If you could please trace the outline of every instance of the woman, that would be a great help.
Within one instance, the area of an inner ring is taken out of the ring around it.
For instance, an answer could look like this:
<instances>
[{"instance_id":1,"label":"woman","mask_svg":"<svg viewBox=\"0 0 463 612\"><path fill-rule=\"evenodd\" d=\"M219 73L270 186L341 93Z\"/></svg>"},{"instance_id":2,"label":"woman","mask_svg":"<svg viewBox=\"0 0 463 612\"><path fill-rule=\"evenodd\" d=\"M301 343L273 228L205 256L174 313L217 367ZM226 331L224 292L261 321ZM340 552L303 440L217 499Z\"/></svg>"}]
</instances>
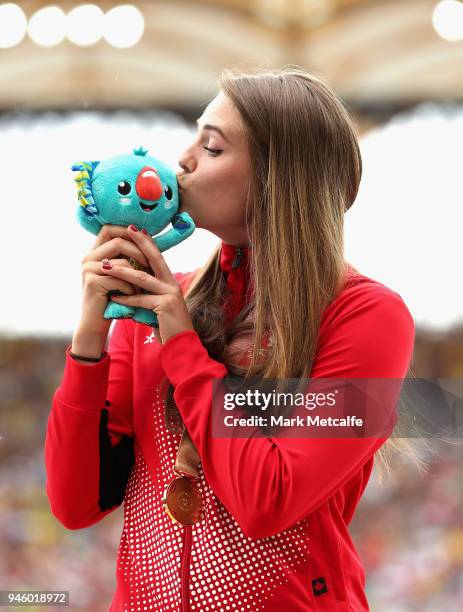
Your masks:
<instances>
[{"instance_id":1,"label":"woman","mask_svg":"<svg viewBox=\"0 0 463 612\"><path fill-rule=\"evenodd\" d=\"M47 491L53 513L68 529L80 529L96 523L124 502L125 517L117 564L117 588L110 610L292 610L368 610L364 571L347 529L370 475L375 455L388 437L352 438L215 437L211 433L212 412L211 381L238 373L269 378L405 378L413 354L414 322L402 298L384 285L363 275L343 260L343 214L355 201L361 176L361 159L354 127L341 101L321 80L295 67L244 74L225 70L219 92L200 116L197 137L180 159L181 210L189 212L198 227L212 231L222 242L200 270L173 274L153 242L144 232L105 224L92 249L83 259L83 314L67 352L62 383L55 393L46 436ZM171 521L162 502L166 486L174 479L173 467L182 440L194 459L199 457L196 485L205 503L200 521L187 525ZM126 293L114 301L153 309L158 316L159 332L126 319L116 321L107 352L103 351L111 323L103 318L109 289ZM133 269L123 255L151 268L156 277Z\"/></svg>"}]
</instances>

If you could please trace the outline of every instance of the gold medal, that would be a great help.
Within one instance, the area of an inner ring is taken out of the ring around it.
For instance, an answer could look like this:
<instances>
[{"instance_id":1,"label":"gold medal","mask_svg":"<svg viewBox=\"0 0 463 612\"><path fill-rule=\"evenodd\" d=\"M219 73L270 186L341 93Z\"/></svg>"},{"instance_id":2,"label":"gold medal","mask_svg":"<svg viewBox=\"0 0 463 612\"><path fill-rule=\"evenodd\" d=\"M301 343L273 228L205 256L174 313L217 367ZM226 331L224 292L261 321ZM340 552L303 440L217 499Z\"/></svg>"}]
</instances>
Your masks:
<instances>
[{"instance_id":1,"label":"gold medal","mask_svg":"<svg viewBox=\"0 0 463 612\"><path fill-rule=\"evenodd\" d=\"M202 517L203 501L201 493L193 478L185 476L176 476L170 483L166 485L163 498L164 509L173 522L185 525L192 525L200 521Z\"/></svg>"},{"instance_id":2,"label":"gold medal","mask_svg":"<svg viewBox=\"0 0 463 612\"><path fill-rule=\"evenodd\" d=\"M188 431L183 426L183 432L177 453L177 457L173 469L174 473L176 477L168 484L165 487L163 498L164 509L173 522L187 526L195 524L202 519L203 505L203 498L196 482L199 478L199 469L200 460L199 455L189 436Z\"/></svg>"}]
</instances>

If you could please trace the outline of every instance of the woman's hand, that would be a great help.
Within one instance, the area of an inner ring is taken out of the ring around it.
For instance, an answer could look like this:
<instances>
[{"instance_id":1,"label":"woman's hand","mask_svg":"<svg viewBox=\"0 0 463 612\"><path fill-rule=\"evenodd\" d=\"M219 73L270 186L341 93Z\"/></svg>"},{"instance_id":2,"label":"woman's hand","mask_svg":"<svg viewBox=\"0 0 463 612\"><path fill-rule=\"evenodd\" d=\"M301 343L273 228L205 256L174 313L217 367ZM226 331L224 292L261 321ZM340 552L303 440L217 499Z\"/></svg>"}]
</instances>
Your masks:
<instances>
[{"instance_id":1,"label":"woman's hand","mask_svg":"<svg viewBox=\"0 0 463 612\"><path fill-rule=\"evenodd\" d=\"M132 240L126 227L107 224L102 227L91 250L84 256L81 262L82 268L82 312L79 326L80 330L84 331L86 336L106 337L112 321L103 317L108 301L108 292L117 290L122 293L131 295L137 292L137 288L124 281L117 278L110 278L101 271L101 259L106 258L111 258L121 266L132 267L130 261L140 267L149 267L148 261Z\"/></svg>"},{"instance_id":2,"label":"woman's hand","mask_svg":"<svg viewBox=\"0 0 463 612\"><path fill-rule=\"evenodd\" d=\"M154 332L161 344L165 343L170 337L182 331L194 329L180 286L167 265L159 249L150 236L142 231L138 231L129 225L128 234L146 259L155 277L149 273L126 266L122 266L115 260L111 269L105 269L101 263L101 273L107 274L145 290L151 293L123 296L111 296L111 300L117 303L135 307L142 307L153 310L157 316L159 325L159 331L153 327Z\"/></svg>"}]
</instances>

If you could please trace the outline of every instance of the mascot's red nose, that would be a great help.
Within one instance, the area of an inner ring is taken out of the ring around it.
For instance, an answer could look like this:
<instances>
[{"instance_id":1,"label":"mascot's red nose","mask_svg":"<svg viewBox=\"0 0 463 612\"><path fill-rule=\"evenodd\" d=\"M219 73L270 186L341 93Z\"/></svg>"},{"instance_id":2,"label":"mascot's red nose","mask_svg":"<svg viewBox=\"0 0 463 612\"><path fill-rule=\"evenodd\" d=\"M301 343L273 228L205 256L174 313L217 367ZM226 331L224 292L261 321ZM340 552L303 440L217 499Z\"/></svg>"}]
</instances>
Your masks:
<instances>
[{"instance_id":1,"label":"mascot's red nose","mask_svg":"<svg viewBox=\"0 0 463 612\"><path fill-rule=\"evenodd\" d=\"M136 182L136 192L141 199L148 200L158 200L161 196L163 192L161 181L156 170L152 167L146 166L139 172Z\"/></svg>"}]
</instances>

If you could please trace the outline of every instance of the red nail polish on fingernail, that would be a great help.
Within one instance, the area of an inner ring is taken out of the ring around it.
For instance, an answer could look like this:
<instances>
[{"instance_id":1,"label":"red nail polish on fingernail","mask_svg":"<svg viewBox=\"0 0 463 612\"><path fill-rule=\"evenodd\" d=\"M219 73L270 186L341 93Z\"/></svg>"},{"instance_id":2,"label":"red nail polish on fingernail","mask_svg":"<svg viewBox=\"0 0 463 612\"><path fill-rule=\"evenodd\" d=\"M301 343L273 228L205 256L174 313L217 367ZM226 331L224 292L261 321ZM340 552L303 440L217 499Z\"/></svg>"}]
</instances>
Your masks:
<instances>
[{"instance_id":1,"label":"red nail polish on fingernail","mask_svg":"<svg viewBox=\"0 0 463 612\"><path fill-rule=\"evenodd\" d=\"M144 228L140 231L146 235L148 235L148 233Z\"/></svg>"},{"instance_id":2,"label":"red nail polish on fingernail","mask_svg":"<svg viewBox=\"0 0 463 612\"><path fill-rule=\"evenodd\" d=\"M138 230L138 228L134 225L132 224L128 227L135 232L139 231Z\"/></svg>"},{"instance_id":3,"label":"red nail polish on fingernail","mask_svg":"<svg viewBox=\"0 0 463 612\"><path fill-rule=\"evenodd\" d=\"M102 263L102 268L105 269L110 269L112 268L112 264L108 261L110 260L103 260Z\"/></svg>"}]
</instances>

